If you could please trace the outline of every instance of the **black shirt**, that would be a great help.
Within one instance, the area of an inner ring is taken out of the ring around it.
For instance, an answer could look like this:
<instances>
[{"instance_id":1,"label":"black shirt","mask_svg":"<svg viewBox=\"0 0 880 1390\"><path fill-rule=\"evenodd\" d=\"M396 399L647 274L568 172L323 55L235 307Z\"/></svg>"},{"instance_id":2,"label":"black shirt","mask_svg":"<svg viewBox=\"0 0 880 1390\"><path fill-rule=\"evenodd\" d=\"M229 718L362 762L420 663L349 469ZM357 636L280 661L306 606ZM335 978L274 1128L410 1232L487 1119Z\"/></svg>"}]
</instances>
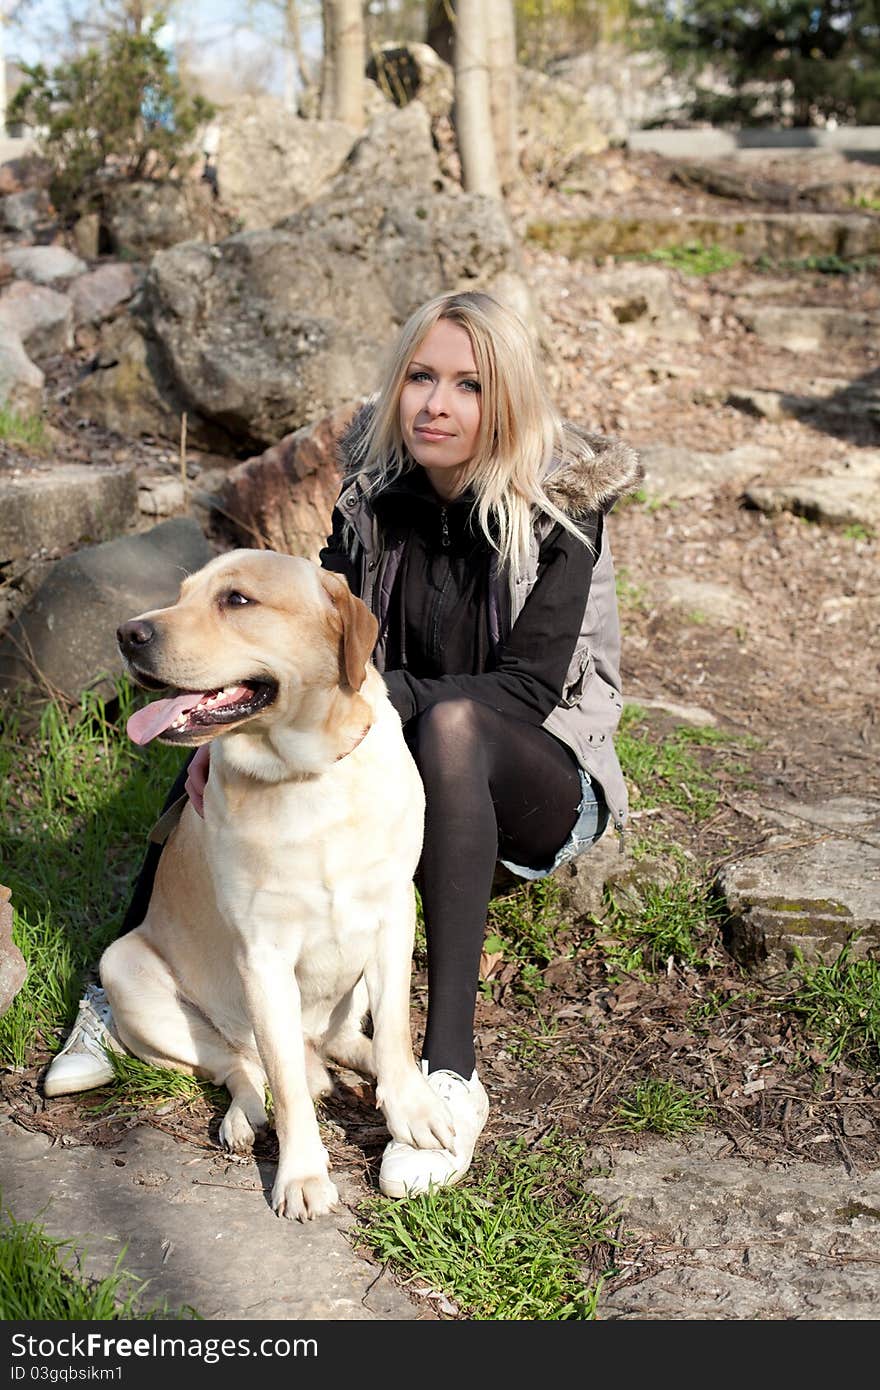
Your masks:
<instances>
[{"instance_id":1,"label":"black shirt","mask_svg":"<svg viewBox=\"0 0 880 1390\"><path fill-rule=\"evenodd\" d=\"M592 545L586 545L560 524L552 527L540 548L537 580L507 638L493 651L489 626L489 578L492 551L471 511L473 496L468 492L449 503L438 497L422 469L417 468L399 478L373 500L377 521L389 545L405 537L406 544L395 581L386 623L384 677L392 702L404 723L438 701L466 696L533 725L540 725L559 702L580 629L601 534L601 514L592 515L581 529ZM355 569L342 549L341 517L334 512L334 529L320 560L325 567L345 573L354 592L359 592ZM503 629L510 626L502 614Z\"/></svg>"}]
</instances>

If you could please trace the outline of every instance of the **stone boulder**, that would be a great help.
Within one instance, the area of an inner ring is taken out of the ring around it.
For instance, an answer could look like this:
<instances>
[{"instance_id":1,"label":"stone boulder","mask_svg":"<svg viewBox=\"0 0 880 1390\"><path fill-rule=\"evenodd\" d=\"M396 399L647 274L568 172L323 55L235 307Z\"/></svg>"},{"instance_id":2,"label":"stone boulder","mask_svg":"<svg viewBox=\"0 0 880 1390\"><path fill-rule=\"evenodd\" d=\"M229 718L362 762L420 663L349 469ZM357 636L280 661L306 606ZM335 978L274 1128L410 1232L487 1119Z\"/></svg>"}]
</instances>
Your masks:
<instances>
[{"instance_id":1,"label":"stone boulder","mask_svg":"<svg viewBox=\"0 0 880 1390\"><path fill-rule=\"evenodd\" d=\"M672 293L672 274L660 267L624 266L592 274L585 283L589 298L594 304L597 314L629 336L641 338L651 336L682 342L697 342L701 335L700 323L696 316L677 304Z\"/></svg>"},{"instance_id":2,"label":"stone boulder","mask_svg":"<svg viewBox=\"0 0 880 1390\"><path fill-rule=\"evenodd\" d=\"M98 351L89 370L76 384L71 395L71 404L82 416L96 420L123 436L152 435L177 441L180 437L182 414L187 411L188 438L211 448L218 433L189 408L179 391L153 334L140 316L133 313L121 315L102 327ZM221 444L229 442L224 433Z\"/></svg>"},{"instance_id":3,"label":"stone boulder","mask_svg":"<svg viewBox=\"0 0 880 1390\"><path fill-rule=\"evenodd\" d=\"M880 799L846 796L815 804L779 804L770 814L780 830L772 832L759 854L734 861L719 871L716 885L724 904L727 920L725 931L726 945L739 963L760 977L796 970L796 947L808 962L832 961L853 935L852 958L875 956L880 952Z\"/></svg>"},{"instance_id":4,"label":"stone boulder","mask_svg":"<svg viewBox=\"0 0 880 1390\"><path fill-rule=\"evenodd\" d=\"M0 475L0 567L19 559L43 552L108 538L129 526L136 518L136 485L134 465L95 466L80 464L60 465L53 463Z\"/></svg>"},{"instance_id":5,"label":"stone boulder","mask_svg":"<svg viewBox=\"0 0 880 1390\"><path fill-rule=\"evenodd\" d=\"M29 188L22 191L12 193L0 200L0 224L3 230L25 236L34 236L40 229L48 224L51 218L51 206L47 192L41 188Z\"/></svg>"},{"instance_id":6,"label":"stone boulder","mask_svg":"<svg viewBox=\"0 0 880 1390\"><path fill-rule=\"evenodd\" d=\"M174 518L144 532L82 549L58 561L0 642L0 690L37 687L47 693L60 691L75 701L87 689L97 688L109 696L122 669L114 635L120 623L148 609L166 606L176 601L182 577L204 565L214 555L200 527L192 519Z\"/></svg>"},{"instance_id":7,"label":"stone boulder","mask_svg":"<svg viewBox=\"0 0 880 1390\"><path fill-rule=\"evenodd\" d=\"M674 445L658 444L640 447L639 455L644 468L644 489L652 500L683 500L712 493L732 484L739 486L755 479L779 461L777 450L755 445L743 445L717 454Z\"/></svg>"},{"instance_id":8,"label":"stone boulder","mask_svg":"<svg viewBox=\"0 0 880 1390\"><path fill-rule=\"evenodd\" d=\"M860 525L869 530L880 530L880 450L864 450L855 453L843 468L837 465L825 476L796 479L782 484L758 484L747 488L744 495L747 504L769 514L787 511L815 522L840 525Z\"/></svg>"},{"instance_id":9,"label":"stone boulder","mask_svg":"<svg viewBox=\"0 0 880 1390\"><path fill-rule=\"evenodd\" d=\"M44 375L27 355L17 334L7 328L0 327L0 404L26 416L38 412L41 406Z\"/></svg>"},{"instance_id":10,"label":"stone boulder","mask_svg":"<svg viewBox=\"0 0 880 1390\"><path fill-rule=\"evenodd\" d=\"M206 445L226 453L261 450L311 421L374 389L382 357L399 326L420 303L443 291L461 287L494 289L521 309L525 292L514 236L502 207L490 199L443 190L425 109L415 102L380 118L358 144L326 195L274 229L237 234L214 247L192 242L156 254L148 272L143 297L144 334L139 347L131 337L128 348L137 352L136 370L104 336L96 370L75 393L77 408L108 425L126 413L111 382L97 380L110 369L128 403L135 382L151 374L158 399L168 403L170 390L189 412L193 441L205 439L197 420L207 422L226 437Z\"/></svg>"},{"instance_id":11,"label":"stone boulder","mask_svg":"<svg viewBox=\"0 0 880 1390\"><path fill-rule=\"evenodd\" d=\"M4 256L17 277L42 285L50 286L64 284L87 270L85 262L64 247L53 245L38 245L8 248Z\"/></svg>"},{"instance_id":12,"label":"stone boulder","mask_svg":"<svg viewBox=\"0 0 880 1390\"><path fill-rule=\"evenodd\" d=\"M368 77L374 81L389 101L398 107L402 107L416 99L425 107L433 121L450 116L454 101L454 74L452 66L443 60L428 43L410 42L406 44L386 43L374 51L368 62L366 70Z\"/></svg>"},{"instance_id":13,"label":"stone boulder","mask_svg":"<svg viewBox=\"0 0 880 1390\"><path fill-rule=\"evenodd\" d=\"M350 403L318 422L287 436L258 457L245 461L228 474L217 496L212 518L218 530L236 546L267 548L315 560L329 533L332 509L340 489L341 477L337 453L337 442L357 407Z\"/></svg>"},{"instance_id":14,"label":"stone boulder","mask_svg":"<svg viewBox=\"0 0 880 1390\"><path fill-rule=\"evenodd\" d=\"M140 281L139 273L132 264L125 262L108 262L82 275L70 286L69 295L73 305L75 327L85 324L96 325L113 316L119 307L131 299Z\"/></svg>"},{"instance_id":15,"label":"stone boulder","mask_svg":"<svg viewBox=\"0 0 880 1390\"><path fill-rule=\"evenodd\" d=\"M243 97L225 107L219 114L218 176L221 202L241 230L266 229L314 200L340 170L356 138L356 131L337 121L307 120L284 109L280 101L268 95Z\"/></svg>"},{"instance_id":16,"label":"stone boulder","mask_svg":"<svg viewBox=\"0 0 880 1390\"><path fill-rule=\"evenodd\" d=\"M103 196L102 223L114 254L148 262L154 252L193 239L212 241L227 235L232 229L232 220L218 204L207 187L191 180L120 182L107 188Z\"/></svg>"},{"instance_id":17,"label":"stone boulder","mask_svg":"<svg viewBox=\"0 0 880 1390\"><path fill-rule=\"evenodd\" d=\"M69 297L45 286L20 280L12 283L0 295L0 330L17 336L29 357L38 362L67 351L73 346L73 306Z\"/></svg>"},{"instance_id":18,"label":"stone boulder","mask_svg":"<svg viewBox=\"0 0 880 1390\"><path fill-rule=\"evenodd\" d=\"M747 302L733 305L735 312L745 327L770 346L784 348L792 352L816 352L837 346L852 347L860 342L875 343L880 339L880 314L836 307L772 305L757 305Z\"/></svg>"},{"instance_id":19,"label":"stone boulder","mask_svg":"<svg viewBox=\"0 0 880 1390\"><path fill-rule=\"evenodd\" d=\"M584 91L560 78L548 76L534 69L520 66L517 70L518 117L521 167L526 174L539 176L552 183L583 170L593 156L608 148L608 139L596 122L588 98Z\"/></svg>"},{"instance_id":20,"label":"stone boulder","mask_svg":"<svg viewBox=\"0 0 880 1390\"><path fill-rule=\"evenodd\" d=\"M654 592L658 602L678 611L692 622L734 628L747 624L753 609L753 602L747 594L729 585L700 580L687 575L658 581Z\"/></svg>"}]
</instances>

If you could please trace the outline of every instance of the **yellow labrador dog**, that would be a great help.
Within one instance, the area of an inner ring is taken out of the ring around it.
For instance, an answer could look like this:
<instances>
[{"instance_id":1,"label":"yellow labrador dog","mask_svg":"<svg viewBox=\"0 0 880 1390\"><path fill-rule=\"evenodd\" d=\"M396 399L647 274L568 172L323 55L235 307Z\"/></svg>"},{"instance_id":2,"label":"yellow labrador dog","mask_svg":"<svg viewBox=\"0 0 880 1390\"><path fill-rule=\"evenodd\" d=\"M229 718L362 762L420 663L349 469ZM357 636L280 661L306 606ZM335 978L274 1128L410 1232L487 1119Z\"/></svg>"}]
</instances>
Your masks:
<instances>
[{"instance_id":1,"label":"yellow labrador dog","mask_svg":"<svg viewBox=\"0 0 880 1390\"><path fill-rule=\"evenodd\" d=\"M132 739L195 746L213 740L203 820L188 802L162 854L148 915L141 926L110 945L99 966L119 1036L136 1057L224 1083L232 1097L219 1134L227 1149L245 1152L267 1120L263 1096L268 1081L280 1147L272 1204L277 1214L302 1220L327 1213L338 1200L311 1099L330 1088L324 1058L377 1077L377 1098L393 1138L423 1148L450 1147L454 1137L447 1108L430 1090L413 1058L409 1024L409 989L415 916L413 878L421 848L424 808L423 787L382 680L370 662L377 622L343 579L309 561L269 552L239 550L215 559L184 582L177 604L127 621L118 631L118 644L132 677L148 689L172 687L177 693L134 714L127 728ZM362 1029L368 1009L372 1018L372 1039Z\"/></svg>"}]
</instances>

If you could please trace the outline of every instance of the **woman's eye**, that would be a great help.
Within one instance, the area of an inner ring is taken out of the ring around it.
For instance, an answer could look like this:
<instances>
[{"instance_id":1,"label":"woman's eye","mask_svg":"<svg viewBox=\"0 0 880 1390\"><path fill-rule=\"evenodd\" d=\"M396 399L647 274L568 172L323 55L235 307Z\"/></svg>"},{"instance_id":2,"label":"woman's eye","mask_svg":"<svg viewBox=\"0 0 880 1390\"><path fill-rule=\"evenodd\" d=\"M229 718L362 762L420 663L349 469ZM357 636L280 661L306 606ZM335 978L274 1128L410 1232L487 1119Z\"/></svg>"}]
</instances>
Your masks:
<instances>
[{"instance_id":1,"label":"woman's eye","mask_svg":"<svg viewBox=\"0 0 880 1390\"><path fill-rule=\"evenodd\" d=\"M479 393L481 389L479 381L468 379L462 381L461 384L465 389L473 393Z\"/></svg>"},{"instance_id":2,"label":"woman's eye","mask_svg":"<svg viewBox=\"0 0 880 1390\"><path fill-rule=\"evenodd\" d=\"M225 606L234 607L249 605L253 601L239 591L229 591L223 598L222 602Z\"/></svg>"},{"instance_id":3,"label":"woman's eye","mask_svg":"<svg viewBox=\"0 0 880 1390\"><path fill-rule=\"evenodd\" d=\"M409 374L408 380L415 382L429 379L428 373L421 371L414 371Z\"/></svg>"}]
</instances>

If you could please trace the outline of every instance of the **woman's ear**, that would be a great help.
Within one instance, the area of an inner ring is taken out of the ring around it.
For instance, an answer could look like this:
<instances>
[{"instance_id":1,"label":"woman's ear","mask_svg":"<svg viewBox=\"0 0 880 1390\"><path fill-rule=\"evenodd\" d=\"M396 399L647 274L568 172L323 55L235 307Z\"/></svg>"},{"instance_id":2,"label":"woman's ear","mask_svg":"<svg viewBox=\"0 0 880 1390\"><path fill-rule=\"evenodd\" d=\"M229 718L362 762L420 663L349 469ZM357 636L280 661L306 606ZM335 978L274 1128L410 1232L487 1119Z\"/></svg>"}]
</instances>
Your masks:
<instances>
[{"instance_id":1,"label":"woman's ear","mask_svg":"<svg viewBox=\"0 0 880 1390\"><path fill-rule=\"evenodd\" d=\"M359 690L366 676L366 665L372 654L378 633L378 621L363 602L352 593L346 580L341 574L320 569L320 581L341 623L342 645L340 659L340 679L354 691Z\"/></svg>"}]
</instances>

